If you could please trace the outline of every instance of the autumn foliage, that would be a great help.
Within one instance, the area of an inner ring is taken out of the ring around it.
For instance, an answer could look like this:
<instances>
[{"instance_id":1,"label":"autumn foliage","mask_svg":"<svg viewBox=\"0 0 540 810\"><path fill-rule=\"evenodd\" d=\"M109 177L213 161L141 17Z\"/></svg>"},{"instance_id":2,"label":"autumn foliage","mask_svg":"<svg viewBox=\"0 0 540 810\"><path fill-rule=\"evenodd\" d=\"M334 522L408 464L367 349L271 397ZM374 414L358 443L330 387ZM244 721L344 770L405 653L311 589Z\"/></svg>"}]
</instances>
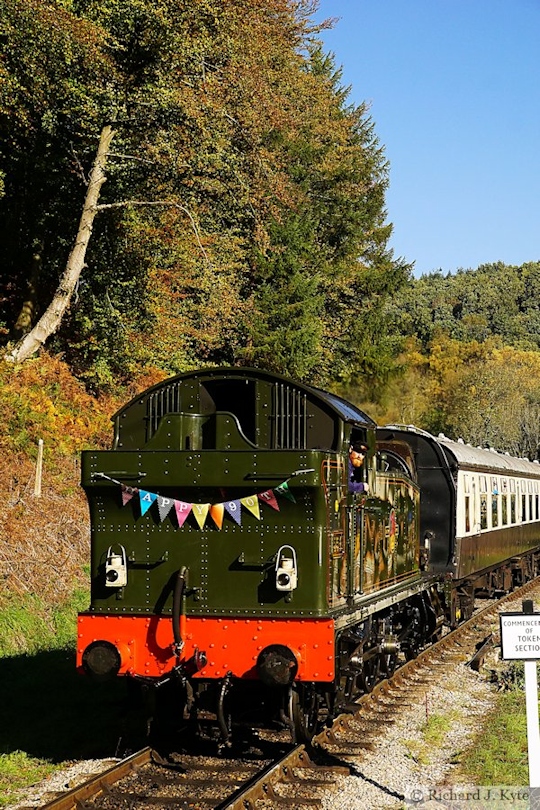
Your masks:
<instances>
[{"instance_id":1,"label":"autumn foliage","mask_svg":"<svg viewBox=\"0 0 540 810\"><path fill-rule=\"evenodd\" d=\"M111 433L109 416L116 406L111 399L93 400L73 377L64 362L43 354L39 359L28 362L14 371L5 365L0 366L0 417L3 427L0 439L0 603L7 598L37 593L49 604L60 602L71 592L76 582L82 582L83 566L88 562L89 530L84 494L79 486L80 469L79 454L83 447L107 446ZM39 438L45 443L41 495L35 496L37 451Z\"/></svg>"}]
</instances>

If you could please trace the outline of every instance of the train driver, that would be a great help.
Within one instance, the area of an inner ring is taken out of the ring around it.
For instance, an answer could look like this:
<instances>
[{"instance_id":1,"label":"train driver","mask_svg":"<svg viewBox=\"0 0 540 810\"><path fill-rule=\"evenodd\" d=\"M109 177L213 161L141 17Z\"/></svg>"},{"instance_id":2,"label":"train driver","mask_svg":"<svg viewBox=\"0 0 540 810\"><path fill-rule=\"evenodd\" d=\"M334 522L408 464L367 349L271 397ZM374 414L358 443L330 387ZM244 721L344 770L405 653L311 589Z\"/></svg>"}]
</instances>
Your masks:
<instances>
[{"instance_id":1,"label":"train driver","mask_svg":"<svg viewBox=\"0 0 540 810\"><path fill-rule=\"evenodd\" d=\"M368 491L368 485L365 481L364 462L367 452L367 447L362 441L353 441L349 448L348 476L349 486L349 491L355 493Z\"/></svg>"}]
</instances>

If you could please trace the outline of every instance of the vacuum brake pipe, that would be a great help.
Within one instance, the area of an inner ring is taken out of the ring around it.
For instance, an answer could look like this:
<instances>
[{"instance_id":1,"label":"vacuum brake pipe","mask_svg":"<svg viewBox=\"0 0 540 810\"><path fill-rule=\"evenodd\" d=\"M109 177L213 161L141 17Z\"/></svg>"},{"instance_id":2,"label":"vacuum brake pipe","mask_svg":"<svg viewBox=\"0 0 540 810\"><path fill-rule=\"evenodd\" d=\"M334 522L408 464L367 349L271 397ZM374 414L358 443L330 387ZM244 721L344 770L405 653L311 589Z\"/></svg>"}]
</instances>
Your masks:
<instances>
[{"instance_id":1,"label":"vacuum brake pipe","mask_svg":"<svg viewBox=\"0 0 540 810\"><path fill-rule=\"evenodd\" d=\"M185 625L186 620L185 607L185 595L187 570L187 566L182 566L179 570L175 584L173 598L172 620L174 641L174 648L176 656L179 657L184 647Z\"/></svg>"}]
</instances>

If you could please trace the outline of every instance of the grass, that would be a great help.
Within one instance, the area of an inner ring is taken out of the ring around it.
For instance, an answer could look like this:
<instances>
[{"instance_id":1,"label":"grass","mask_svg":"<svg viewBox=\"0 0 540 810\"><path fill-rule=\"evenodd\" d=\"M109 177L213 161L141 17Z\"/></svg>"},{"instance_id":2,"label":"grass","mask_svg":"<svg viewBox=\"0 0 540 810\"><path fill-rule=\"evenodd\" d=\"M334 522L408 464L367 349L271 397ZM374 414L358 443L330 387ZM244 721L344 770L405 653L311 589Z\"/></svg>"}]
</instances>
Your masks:
<instances>
[{"instance_id":1,"label":"grass","mask_svg":"<svg viewBox=\"0 0 540 810\"><path fill-rule=\"evenodd\" d=\"M409 757L421 765L428 765L430 762L430 755L433 750L439 748L443 743L447 734L456 720L456 716L453 713L442 715L434 713L430 715L420 729L421 739L407 739L402 741L408 752Z\"/></svg>"},{"instance_id":2,"label":"grass","mask_svg":"<svg viewBox=\"0 0 540 810\"><path fill-rule=\"evenodd\" d=\"M0 657L12 656L22 652L27 653L36 653L41 650L60 649L74 644L76 627L75 618L78 612L89 605L89 592L85 589L76 589L62 605L50 605L37 594L24 594L20 596L7 595L0 599L1 618L0 623Z\"/></svg>"},{"instance_id":3,"label":"grass","mask_svg":"<svg viewBox=\"0 0 540 810\"><path fill-rule=\"evenodd\" d=\"M495 706L484 723L483 727L461 759L459 773L455 775L456 782L468 780L478 785L508 785L525 786L529 784L525 695L522 688L514 688L508 691L499 693Z\"/></svg>"},{"instance_id":4,"label":"grass","mask_svg":"<svg viewBox=\"0 0 540 810\"><path fill-rule=\"evenodd\" d=\"M12 753L0 756L0 807L5 806L15 799L16 792L42 780L54 772L55 766L46 761L29 757L23 751L16 751Z\"/></svg>"},{"instance_id":5,"label":"grass","mask_svg":"<svg viewBox=\"0 0 540 810\"><path fill-rule=\"evenodd\" d=\"M16 369L0 362L0 416L4 428L0 437L0 681L3 690L0 705L0 808L13 801L16 789L32 784L74 759L114 756L123 727L126 700L124 682L97 685L75 673L76 613L89 605L88 574L84 567L89 555L88 509L79 483L80 471L79 451L84 447L105 447L110 443L110 416L119 404L111 398L96 399L88 394L62 361L44 352ZM45 441L41 498L34 495L38 439Z\"/></svg>"},{"instance_id":6,"label":"grass","mask_svg":"<svg viewBox=\"0 0 540 810\"><path fill-rule=\"evenodd\" d=\"M431 714L421 729L421 731L427 744L432 747L437 747L441 745L451 728L453 723L456 719L454 715L445 715Z\"/></svg>"},{"instance_id":7,"label":"grass","mask_svg":"<svg viewBox=\"0 0 540 810\"><path fill-rule=\"evenodd\" d=\"M21 799L20 790L41 780L51 773L78 759L112 757L119 751L119 738L130 739L131 730L126 728L128 718L125 685L122 681L97 684L75 672L76 613L88 605L88 594L78 589L64 605L52 609L41 602L39 596L25 597L17 604L14 599L3 598L0 625L0 681L3 685L3 698L0 704L0 808ZM127 750L120 745L122 754Z\"/></svg>"}]
</instances>

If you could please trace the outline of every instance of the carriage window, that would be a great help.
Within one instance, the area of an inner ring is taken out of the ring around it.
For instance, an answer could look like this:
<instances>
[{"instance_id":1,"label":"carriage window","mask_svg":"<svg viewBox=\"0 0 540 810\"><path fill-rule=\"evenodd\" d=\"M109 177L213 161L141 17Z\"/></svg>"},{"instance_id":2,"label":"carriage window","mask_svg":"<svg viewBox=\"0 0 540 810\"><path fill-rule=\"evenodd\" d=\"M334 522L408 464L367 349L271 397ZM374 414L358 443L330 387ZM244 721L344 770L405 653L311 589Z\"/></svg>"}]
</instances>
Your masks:
<instances>
[{"instance_id":1,"label":"carriage window","mask_svg":"<svg viewBox=\"0 0 540 810\"><path fill-rule=\"evenodd\" d=\"M522 507L522 522L526 522L527 520L527 510L526 506L527 502L527 498L526 494L523 493L521 497Z\"/></svg>"},{"instance_id":2,"label":"carriage window","mask_svg":"<svg viewBox=\"0 0 540 810\"><path fill-rule=\"evenodd\" d=\"M498 494L492 494L492 527L498 527Z\"/></svg>"},{"instance_id":3,"label":"carriage window","mask_svg":"<svg viewBox=\"0 0 540 810\"><path fill-rule=\"evenodd\" d=\"M502 516L502 524L505 525L508 523L507 497L506 493L501 496Z\"/></svg>"},{"instance_id":4,"label":"carriage window","mask_svg":"<svg viewBox=\"0 0 540 810\"><path fill-rule=\"evenodd\" d=\"M470 533L470 496L466 495L465 498L465 533Z\"/></svg>"},{"instance_id":5,"label":"carriage window","mask_svg":"<svg viewBox=\"0 0 540 810\"><path fill-rule=\"evenodd\" d=\"M464 492L466 493L470 493L469 476L464 474L463 478L464 488Z\"/></svg>"},{"instance_id":6,"label":"carriage window","mask_svg":"<svg viewBox=\"0 0 540 810\"><path fill-rule=\"evenodd\" d=\"M487 529L487 513L488 509L487 494L485 493L481 493L480 498L480 521L481 529Z\"/></svg>"},{"instance_id":7,"label":"carriage window","mask_svg":"<svg viewBox=\"0 0 540 810\"><path fill-rule=\"evenodd\" d=\"M516 524L516 497L515 493L512 492L510 496L510 523L514 524L515 522Z\"/></svg>"},{"instance_id":8,"label":"carriage window","mask_svg":"<svg viewBox=\"0 0 540 810\"><path fill-rule=\"evenodd\" d=\"M540 507L539 500L539 496L538 493L535 497L536 507L536 520L539 520L539 505Z\"/></svg>"},{"instance_id":9,"label":"carriage window","mask_svg":"<svg viewBox=\"0 0 540 810\"><path fill-rule=\"evenodd\" d=\"M487 477L484 475L480 475L480 491L483 492L487 492Z\"/></svg>"},{"instance_id":10,"label":"carriage window","mask_svg":"<svg viewBox=\"0 0 540 810\"><path fill-rule=\"evenodd\" d=\"M533 500L533 496L531 493L529 496L529 520L534 520Z\"/></svg>"}]
</instances>

